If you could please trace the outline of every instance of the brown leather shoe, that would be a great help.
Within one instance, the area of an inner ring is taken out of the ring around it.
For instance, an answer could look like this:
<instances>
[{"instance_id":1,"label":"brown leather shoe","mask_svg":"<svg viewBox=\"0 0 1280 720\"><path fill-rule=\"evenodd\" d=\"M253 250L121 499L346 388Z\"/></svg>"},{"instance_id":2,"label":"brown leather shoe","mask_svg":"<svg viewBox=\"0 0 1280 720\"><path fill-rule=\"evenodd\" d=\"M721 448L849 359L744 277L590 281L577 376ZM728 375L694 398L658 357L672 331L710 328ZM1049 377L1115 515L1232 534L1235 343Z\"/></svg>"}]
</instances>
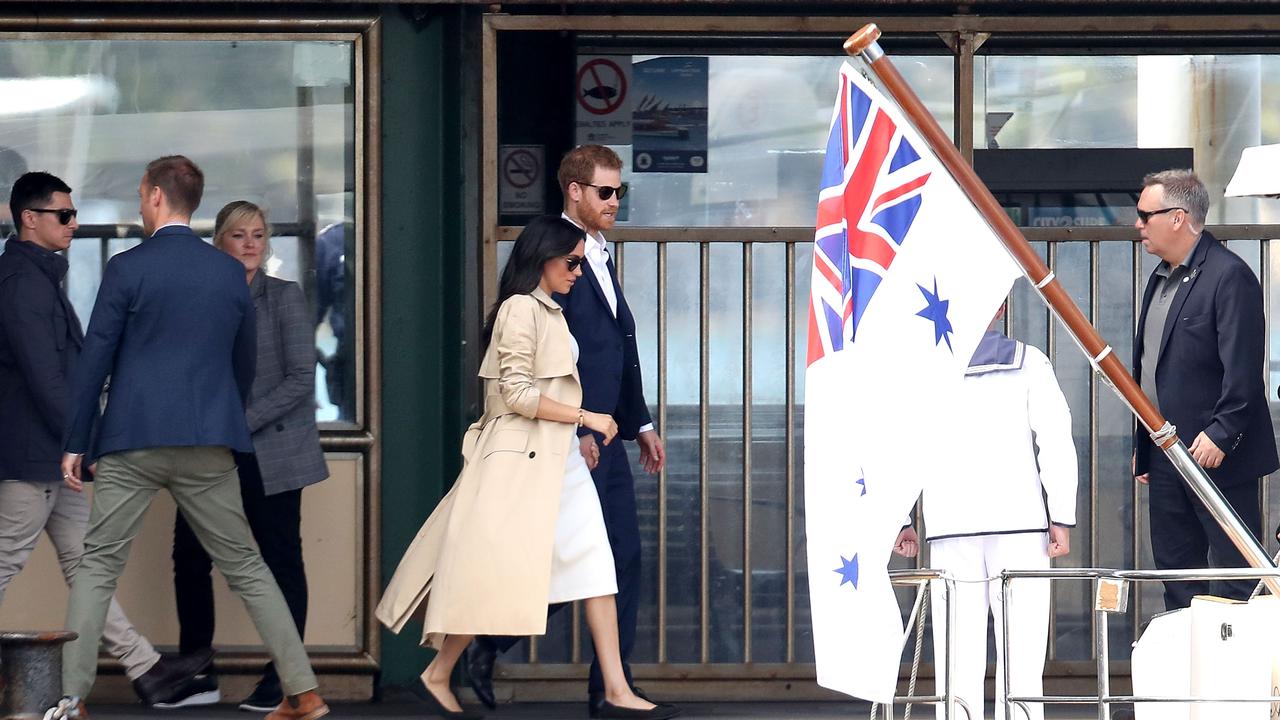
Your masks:
<instances>
[{"instance_id":1,"label":"brown leather shoe","mask_svg":"<svg viewBox=\"0 0 1280 720\"><path fill-rule=\"evenodd\" d=\"M286 697L276 709L266 716L266 720L315 720L329 714L329 708L315 690L295 695Z\"/></svg>"}]
</instances>

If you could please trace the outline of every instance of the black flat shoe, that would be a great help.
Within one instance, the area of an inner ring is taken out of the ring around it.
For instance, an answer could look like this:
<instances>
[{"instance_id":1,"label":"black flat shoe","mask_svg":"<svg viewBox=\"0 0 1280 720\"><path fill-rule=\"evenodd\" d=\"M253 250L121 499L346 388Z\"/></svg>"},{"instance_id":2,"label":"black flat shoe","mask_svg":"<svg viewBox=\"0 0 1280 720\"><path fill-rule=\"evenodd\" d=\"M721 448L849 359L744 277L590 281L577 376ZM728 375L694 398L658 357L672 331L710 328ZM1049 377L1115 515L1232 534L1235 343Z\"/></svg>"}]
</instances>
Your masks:
<instances>
[{"instance_id":1,"label":"black flat shoe","mask_svg":"<svg viewBox=\"0 0 1280 720\"><path fill-rule=\"evenodd\" d=\"M477 638L467 648L465 657L467 672L467 681L479 700L490 710L496 710L497 706L493 685L493 676L497 653L496 648L488 642Z\"/></svg>"},{"instance_id":2,"label":"black flat shoe","mask_svg":"<svg viewBox=\"0 0 1280 720\"><path fill-rule=\"evenodd\" d=\"M659 704L648 710L633 709L616 706L604 700L597 710L595 717L619 720L664 720L677 717L682 714L680 708L671 704Z\"/></svg>"},{"instance_id":3,"label":"black flat shoe","mask_svg":"<svg viewBox=\"0 0 1280 720\"><path fill-rule=\"evenodd\" d=\"M447 720L481 720L485 715L465 710L453 711L445 708L429 689L420 682L414 682L413 687L413 694L421 700L428 708L430 713Z\"/></svg>"},{"instance_id":4,"label":"black flat shoe","mask_svg":"<svg viewBox=\"0 0 1280 720\"><path fill-rule=\"evenodd\" d=\"M599 713L604 702L604 696L603 692L590 692L588 698L588 717L594 720L600 717ZM632 685L631 688L632 693L643 700L653 702L642 688ZM658 705L664 705L664 703L654 703Z\"/></svg>"}]
</instances>

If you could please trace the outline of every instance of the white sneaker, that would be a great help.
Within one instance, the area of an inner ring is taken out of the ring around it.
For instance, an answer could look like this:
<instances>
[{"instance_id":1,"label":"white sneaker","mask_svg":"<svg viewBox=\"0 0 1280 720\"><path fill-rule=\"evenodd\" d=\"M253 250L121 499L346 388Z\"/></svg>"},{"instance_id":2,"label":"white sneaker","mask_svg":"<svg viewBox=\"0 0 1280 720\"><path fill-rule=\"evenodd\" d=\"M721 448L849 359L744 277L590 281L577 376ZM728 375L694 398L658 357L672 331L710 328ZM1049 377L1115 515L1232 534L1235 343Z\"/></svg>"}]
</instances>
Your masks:
<instances>
[{"instance_id":1,"label":"white sneaker","mask_svg":"<svg viewBox=\"0 0 1280 720\"><path fill-rule=\"evenodd\" d=\"M80 698L72 696L65 696L58 701L57 705L48 709L43 716L43 720L72 720L81 718L88 720L88 712L83 712L84 708Z\"/></svg>"}]
</instances>

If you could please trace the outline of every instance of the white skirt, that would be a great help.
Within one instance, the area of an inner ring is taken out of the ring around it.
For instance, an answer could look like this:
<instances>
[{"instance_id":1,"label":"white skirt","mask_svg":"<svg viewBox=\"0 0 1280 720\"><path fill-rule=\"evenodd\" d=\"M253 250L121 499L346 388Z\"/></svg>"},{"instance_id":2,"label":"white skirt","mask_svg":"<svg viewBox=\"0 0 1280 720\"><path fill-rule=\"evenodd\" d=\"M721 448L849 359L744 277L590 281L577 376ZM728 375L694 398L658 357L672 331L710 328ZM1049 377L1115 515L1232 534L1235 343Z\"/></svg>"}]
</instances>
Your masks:
<instances>
[{"instance_id":1,"label":"white skirt","mask_svg":"<svg viewBox=\"0 0 1280 720\"><path fill-rule=\"evenodd\" d=\"M550 579L549 604L568 602L581 599L616 594L617 588L615 568L597 490L579 448L579 439L574 435L568 454L556 527Z\"/></svg>"}]
</instances>

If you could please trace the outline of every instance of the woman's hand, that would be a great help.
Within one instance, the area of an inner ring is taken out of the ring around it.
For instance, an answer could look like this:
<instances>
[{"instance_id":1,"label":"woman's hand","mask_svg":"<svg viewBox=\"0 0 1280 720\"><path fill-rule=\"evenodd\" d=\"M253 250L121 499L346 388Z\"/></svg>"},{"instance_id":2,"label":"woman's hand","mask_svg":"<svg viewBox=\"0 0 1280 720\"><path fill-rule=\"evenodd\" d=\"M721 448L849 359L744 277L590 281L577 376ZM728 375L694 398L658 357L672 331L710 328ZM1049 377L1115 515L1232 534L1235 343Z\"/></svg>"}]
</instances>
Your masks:
<instances>
[{"instance_id":1,"label":"woman's hand","mask_svg":"<svg viewBox=\"0 0 1280 720\"><path fill-rule=\"evenodd\" d=\"M610 415L588 411L582 411L583 425L596 432L600 433L604 436L603 444L608 445L618 432L618 428L616 423Z\"/></svg>"}]
</instances>

